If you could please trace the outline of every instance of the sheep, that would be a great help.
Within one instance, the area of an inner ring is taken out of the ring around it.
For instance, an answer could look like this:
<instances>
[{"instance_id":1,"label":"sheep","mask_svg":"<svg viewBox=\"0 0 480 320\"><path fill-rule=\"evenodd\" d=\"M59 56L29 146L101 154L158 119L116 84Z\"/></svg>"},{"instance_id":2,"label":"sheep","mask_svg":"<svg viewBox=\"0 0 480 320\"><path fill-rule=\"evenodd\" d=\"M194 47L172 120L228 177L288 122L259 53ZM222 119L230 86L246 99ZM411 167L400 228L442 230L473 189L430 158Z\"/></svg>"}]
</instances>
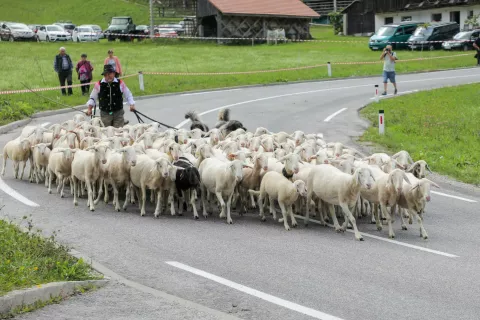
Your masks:
<instances>
[{"instance_id":1,"label":"sheep","mask_svg":"<svg viewBox=\"0 0 480 320\"><path fill-rule=\"evenodd\" d=\"M98 127L105 127L105 126L100 118L95 117L91 119L90 122L93 126Z\"/></svg>"},{"instance_id":2,"label":"sheep","mask_svg":"<svg viewBox=\"0 0 480 320\"><path fill-rule=\"evenodd\" d=\"M298 146L302 144L305 140L305 133L302 131L294 131L291 136L294 140L295 144L295 146Z\"/></svg>"},{"instance_id":3,"label":"sheep","mask_svg":"<svg viewBox=\"0 0 480 320\"><path fill-rule=\"evenodd\" d=\"M431 174L432 172L429 167L428 164L423 160L418 160L409 167L406 171L407 172L412 173L417 179L421 179L426 177L426 170L428 170Z\"/></svg>"},{"instance_id":4,"label":"sheep","mask_svg":"<svg viewBox=\"0 0 480 320\"><path fill-rule=\"evenodd\" d=\"M276 171L283 174L286 178L291 179L295 173L298 173L300 169L299 164L303 164L298 154L291 153L278 160L273 158L269 158L268 165L269 171ZM262 169L261 176L263 177L266 171Z\"/></svg>"},{"instance_id":5,"label":"sheep","mask_svg":"<svg viewBox=\"0 0 480 320\"><path fill-rule=\"evenodd\" d=\"M184 157L180 157L173 165L183 169L177 170L175 182L176 189L178 195L182 200L179 204L179 215L182 215L183 210L184 200L188 194L190 197L190 204L192 205L193 211L194 219L199 219L199 218L195 202L197 198L197 194L196 189L200 187L201 180L200 179L200 174L197 168L195 168L194 164Z\"/></svg>"},{"instance_id":6,"label":"sheep","mask_svg":"<svg viewBox=\"0 0 480 320\"><path fill-rule=\"evenodd\" d=\"M404 183L402 187L402 192L397 202L399 208L407 210L411 216L416 216L417 222L420 227L420 235L424 240L428 239L428 235L423 225L423 219L422 214L425 208L426 202L430 202L431 199L430 194L430 186L432 185L437 188L441 188L437 184L433 182L426 178L416 179L412 184L408 184ZM415 178L410 176L410 180L415 179ZM406 225L405 228L401 227L406 230Z\"/></svg>"},{"instance_id":7,"label":"sheep","mask_svg":"<svg viewBox=\"0 0 480 320\"><path fill-rule=\"evenodd\" d=\"M126 210L128 201L130 198L130 168L136 166L137 156L134 147L129 146L119 149L117 149L109 155L107 164L105 180L106 185L111 185L114 193L114 198L113 202L116 211L120 212L120 204L118 196L120 186L126 188L126 194L123 209ZM99 193L98 198L101 198L101 193ZM107 187L104 192L108 192Z\"/></svg>"},{"instance_id":8,"label":"sheep","mask_svg":"<svg viewBox=\"0 0 480 320\"><path fill-rule=\"evenodd\" d=\"M253 168L246 167L242 169L243 171L243 178L239 185L239 188L243 197L246 191L250 189L256 190L260 187L261 179L260 174L261 170L268 171L268 158L266 154L262 153L256 153L253 158ZM253 195L250 194L250 198L252 207L255 208L255 203Z\"/></svg>"},{"instance_id":9,"label":"sheep","mask_svg":"<svg viewBox=\"0 0 480 320\"><path fill-rule=\"evenodd\" d=\"M61 148L68 147L72 149L74 149L79 148L81 139L80 138L77 132L69 131L58 139L53 142L53 147L56 148Z\"/></svg>"},{"instance_id":10,"label":"sheep","mask_svg":"<svg viewBox=\"0 0 480 320\"><path fill-rule=\"evenodd\" d=\"M387 220L389 231L389 237L394 239L394 234L392 226L393 217L395 213L396 204L402 192L403 184L404 184L403 179L410 185L410 181L405 173L401 169L396 169L388 174L384 174L381 176L376 178L373 187L369 189L361 189L361 196L365 199L375 204L379 204L383 215ZM380 219L378 214L378 210L376 211L375 217L378 231L382 230ZM388 212L387 207L391 207L392 209L391 214Z\"/></svg>"},{"instance_id":11,"label":"sheep","mask_svg":"<svg viewBox=\"0 0 480 320\"><path fill-rule=\"evenodd\" d=\"M76 207L78 204L78 198L80 186L79 181L86 183L88 199L87 204L91 212L95 210L93 188L94 190L94 185L100 177L100 163L105 164L107 163L106 152L109 147L100 145L91 147L84 150L77 150L73 161L72 162L72 174L74 194L74 198L73 202Z\"/></svg>"},{"instance_id":12,"label":"sheep","mask_svg":"<svg viewBox=\"0 0 480 320\"><path fill-rule=\"evenodd\" d=\"M14 175L15 179L18 179L19 164L20 162L23 164L20 176L20 180L23 180L24 173L27 161L30 160L31 167L30 168L30 182L33 182L33 162L31 156L31 141L27 138L21 139L17 138L6 143L3 149L3 163L2 176L4 176L7 162L7 159L11 159L13 161L14 171Z\"/></svg>"},{"instance_id":13,"label":"sheep","mask_svg":"<svg viewBox=\"0 0 480 320\"><path fill-rule=\"evenodd\" d=\"M59 192L62 199L64 196L64 191L65 181L71 178L72 164L73 159L75 154L78 149L62 148L54 148L50 153L47 169L48 173L48 193L51 194L52 192L52 183L55 176L57 180L57 192ZM72 192L73 190L73 183L72 186Z\"/></svg>"},{"instance_id":14,"label":"sheep","mask_svg":"<svg viewBox=\"0 0 480 320\"><path fill-rule=\"evenodd\" d=\"M78 124L86 120L85 116L83 115L85 114L76 114L75 116L74 114L73 120Z\"/></svg>"},{"instance_id":15,"label":"sheep","mask_svg":"<svg viewBox=\"0 0 480 320\"><path fill-rule=\"evenodd\" d=\"M230 215L230 207L235 188L235 186L243 179L242 161L236 160L226 163L214 158L207 158L200 164L199 171L202 183L201 184L201 194L203 211L203 215L206 219L207 215L205 202L206 192L215 193L221 206L220 218L225 218L225 210L227 215L227 223L232 225L233 221ZM224 198L227 198L227 203L225 204Z\"/></svg>"},{"instance_id":16,"label":"sheep","mask_svg":"<svg viewBox=\"0 0 480 320\"><path fill-rule=\"evenodd\" d=\"M161 158L154 160L146 155L138 155L136 165L130 168L130 177L139 201L140 211L141 209L140 215L145 216L146 188L157 192L157 201L154 215L156 218L160 214L161 204L161 192L159 192L159 187L163 179L167 179L169 176L169 168L171 165L169 161L163 158Z\"/></svg>"},{"instance_id":17,"label":"sheep","mask_svg":"<svg viewBox=\"0 0 480 320\"><path fill-rule=\"evenodd\" d=\"M361 188L365 188L370 189L374 183L374 179L371 172L368 168L357 168L353 175L345 173L330 165L326 164L320 164L313 168L308 178L307 187L308 192L306 209L305 224L307 227L309 220L309 210L313 195L317 197L327 204L336 231L344 231L349 220L354 229L356 239L362 241L364 240L357 228L355 220L350 210L356 203L360 194ZM345 221L342 227L338 224L337 218L334 212L334 205L339 205L343 210Z\"/></svg>"},{"instance_id":18,"label":"sheep","mask_svg":"<svg viewBox=\"0 0 480 320\"><path fill-rule=\"evenodd\" d=\"M262 221L266 221L262 202L266 195L269 197L270 208L270 212L273 216L273 219L276 220L276 212L274 206L274 201L277 200L281 209L283 218L278 221L283 222L286 230L289 231L290 227L287 220L287 213L290 215L292 227L297 227L297 223L292 210L292 204L297 200L299 195L303 197L307 196L307 190L303 181L299 180L294 181L293 183L278 172L271 171L266 173L262 180L260 187L260 191L256 191L251 189L247 191L252 195L258 195L258 205L260 209L260 214Z\"/></svg>"},{"instance_id":19,"label":"sheep","mask_svg":"<svg viewBox=\"0 0 480 320\"><path fill-rule=\"evenodd\" d=\"M46 175L46 169L48 165L48 162L50 154L49 144L41 143L31 147L32 149L32 158L34 166L34 172L33 174L37 184L40 182L40 179L45 179Z\"/></svg>"}]
</instances>

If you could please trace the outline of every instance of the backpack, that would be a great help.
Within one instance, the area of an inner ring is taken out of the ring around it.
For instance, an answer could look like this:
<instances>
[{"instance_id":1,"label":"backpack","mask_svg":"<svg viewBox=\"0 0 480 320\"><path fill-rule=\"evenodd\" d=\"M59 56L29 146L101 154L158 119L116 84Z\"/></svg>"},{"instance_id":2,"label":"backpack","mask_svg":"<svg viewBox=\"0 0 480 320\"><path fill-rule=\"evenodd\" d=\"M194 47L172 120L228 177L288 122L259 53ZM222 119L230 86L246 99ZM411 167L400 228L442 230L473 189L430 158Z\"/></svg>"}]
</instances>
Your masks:
<instances>
[{"instance_id":1,"label":"backpack","mask_svg":"<svg viewBox=\"0 0 480 320\"><path fill-rule=\"evenodd\" d=\"M86 63L84 63L79 69L79 77L80 81L84 81L89 80L89 71L86 66Z\"/></svg>"}]
</instances>

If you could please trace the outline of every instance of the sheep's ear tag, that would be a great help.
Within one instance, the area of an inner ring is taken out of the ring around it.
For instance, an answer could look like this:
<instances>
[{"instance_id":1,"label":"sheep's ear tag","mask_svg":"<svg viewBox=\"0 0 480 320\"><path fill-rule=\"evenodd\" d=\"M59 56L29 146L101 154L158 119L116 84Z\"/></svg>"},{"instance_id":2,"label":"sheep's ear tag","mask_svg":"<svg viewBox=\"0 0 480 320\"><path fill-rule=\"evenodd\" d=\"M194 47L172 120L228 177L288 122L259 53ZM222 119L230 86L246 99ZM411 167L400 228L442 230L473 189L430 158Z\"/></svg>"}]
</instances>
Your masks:
<instances>
[{"instance_id":1,"label":"sheep's ear tag","mask_svg":"<svg viewBox=\"0 0 480 320\"><path fill-rule=\"evenodd\" d=\"M230 153L228 156L228 159L233 160L235 157L235 155Z\"/></svg>"}]
</instances>

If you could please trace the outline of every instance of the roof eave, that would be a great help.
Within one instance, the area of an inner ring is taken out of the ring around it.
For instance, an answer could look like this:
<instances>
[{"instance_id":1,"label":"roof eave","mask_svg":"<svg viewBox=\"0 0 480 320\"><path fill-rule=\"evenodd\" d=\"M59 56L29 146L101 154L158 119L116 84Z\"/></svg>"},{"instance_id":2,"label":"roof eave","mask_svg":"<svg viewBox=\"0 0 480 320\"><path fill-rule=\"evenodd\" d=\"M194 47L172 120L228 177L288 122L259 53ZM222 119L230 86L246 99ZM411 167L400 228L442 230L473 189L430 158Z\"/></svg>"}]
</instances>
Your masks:
<instances>
[{"instance_id":1,"label":"roof eave","mask_svg":"<svg viewBox=\"0 0 480 320\"><path fill-rule=\"evenodd\" d=\"M249 16L268 17L273 17L290 18L294 18L311 19L320 17L320 15L319 14L315 15L307 16L284 15L274 14L259 14L243 13L223 12L219 11L222 15L229 16Z\"/></svg>"}]
</instances>

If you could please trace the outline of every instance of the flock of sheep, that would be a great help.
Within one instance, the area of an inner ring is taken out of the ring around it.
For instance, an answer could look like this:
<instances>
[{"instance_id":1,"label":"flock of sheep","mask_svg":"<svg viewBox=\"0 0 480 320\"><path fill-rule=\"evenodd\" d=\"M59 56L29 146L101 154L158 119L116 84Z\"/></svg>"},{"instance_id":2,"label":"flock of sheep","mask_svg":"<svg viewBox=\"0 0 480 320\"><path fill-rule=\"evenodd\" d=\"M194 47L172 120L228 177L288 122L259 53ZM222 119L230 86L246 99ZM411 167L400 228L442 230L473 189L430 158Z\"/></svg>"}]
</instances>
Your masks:
<instances>
[{"instance_id":1,"label":"flock of sheep","mask_svg":"<svg viewBox=\"0 0 480 320\"><path fill-rule=\"evenodd\" d=\"M126 125L122 128L105 127L99 118L87 119L80 113L71 120L45 128L41 126L26 126L19 137L8 142L3 149L3 176L8 157L13 161L15 178L23 177L27 161L30 162L29 182L44 182L50 194L55 181L60 196L64 198L64 186L69 183L74 205L78 205L78 197L87 195L87 205L92 212L102 197L107 204L112 193L114 208L119 211L138 201L141 215L146 213L145 205L148 199L155 204L154 216L158 217L168 207L172 215L182 214L184 210L191 210L195 219L199 219L196 200L199 191L203 216L207 218L213 203L220 211L220 218L226 218L227 224L232 224L231 210L232 206L241 214L258 205L262 221L266 219L264 211L267 206L276 221L276 202L281 209L282 217L278 221L283 223L286 230L290 230L288 217L293 227L298 226L294 214L302 215L307 226L311 210L323 226L331 221L337 233L353 227L357 241L363 239L357 228L356 219L370 215L378 230L382 230L382 220L386 220L391 238L395 236L392 225L396 211L401 220L402 229L406 230L406 219L411 225L415 217L420 227L420 235L426 240L428 236L422 224L426 202L430 201L430 186L439 186L425 177L429 166L422 160L414 162L406 150L390 156L381 152L367 156L340 143L326 142L321 134L307 134L301 131L272 133L262 126L249 133L239 121L229 119L229 109L220 110L218 123L212 130L192 111L184 116L192 121L190 130L182 129L161 131L158 123ZM120 206L119 192L125 196L124 204ZM337 215L344 217L343 225L339 224Z\"/></svg>"}]
</instances>

